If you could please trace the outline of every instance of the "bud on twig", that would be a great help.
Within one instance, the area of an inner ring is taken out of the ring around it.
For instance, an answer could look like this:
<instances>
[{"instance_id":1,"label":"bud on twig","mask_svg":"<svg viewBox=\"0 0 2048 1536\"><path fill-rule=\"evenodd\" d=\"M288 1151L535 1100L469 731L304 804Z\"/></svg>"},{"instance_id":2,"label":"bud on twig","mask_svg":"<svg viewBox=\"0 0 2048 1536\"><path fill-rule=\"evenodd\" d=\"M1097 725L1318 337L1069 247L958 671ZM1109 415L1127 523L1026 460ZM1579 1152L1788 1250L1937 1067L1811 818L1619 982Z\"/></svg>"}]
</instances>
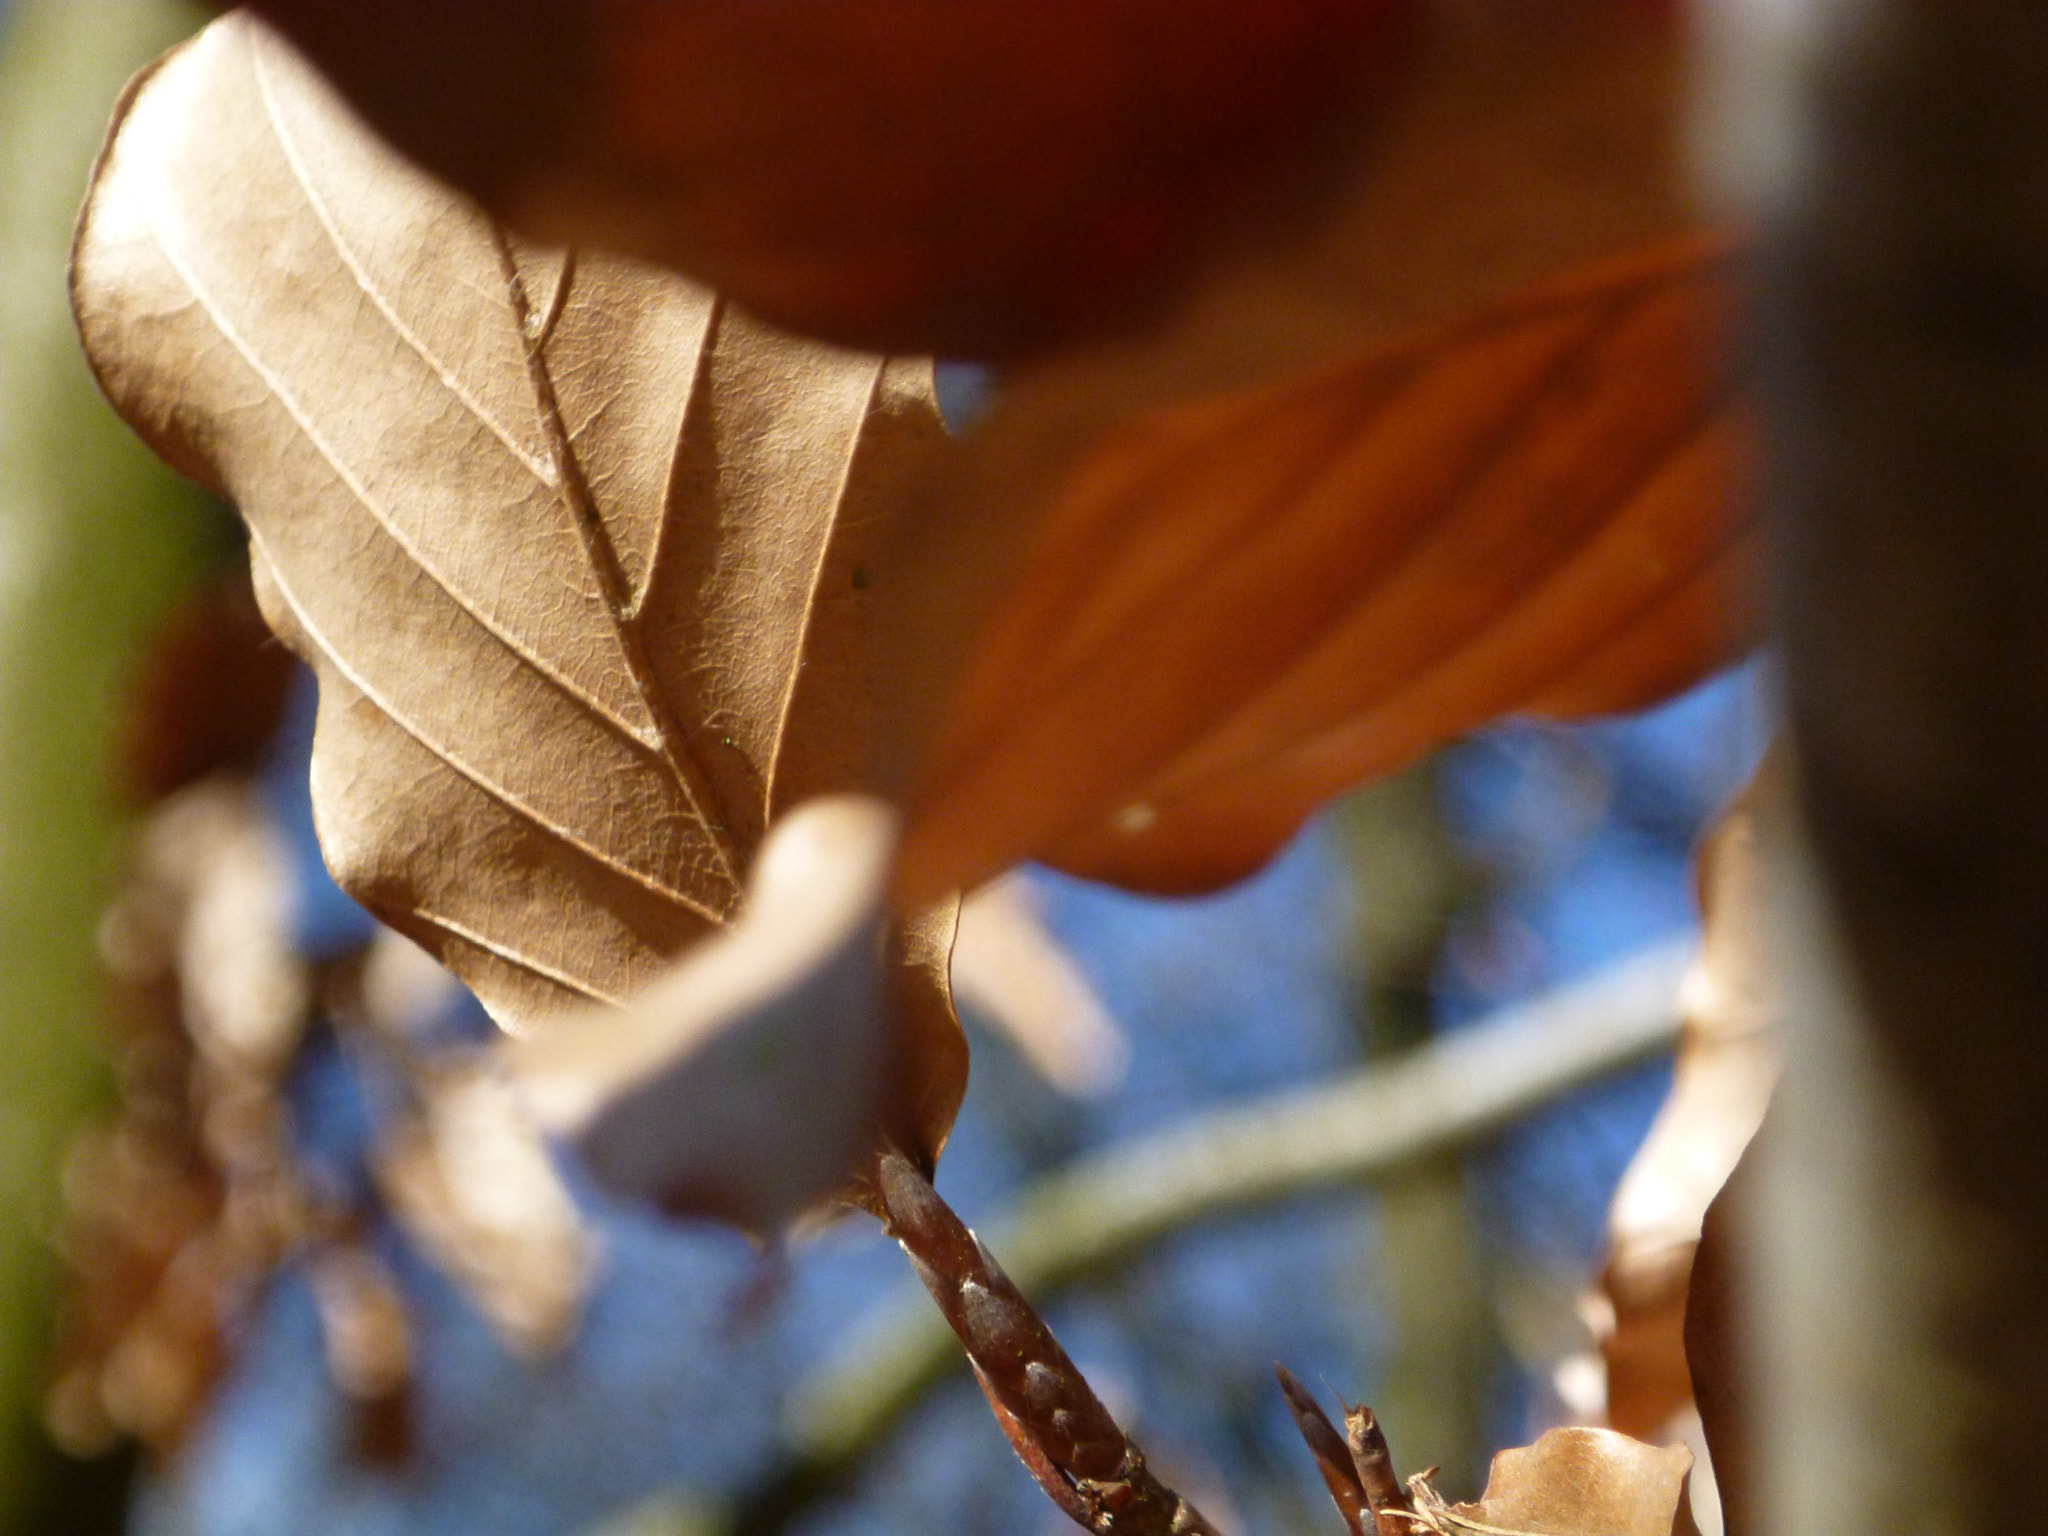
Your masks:
<instances>
[{"instance_id":1,"label":"bud on twig","mask_svg":"<svg viewBox=\"0 0 2048 1536\"><path fill-rule=\"evenodd\" d=\"M1104 1536L1219 1536L1190 1503L1160 1483L1043 1322L982 1245L907 1158L892 1153L881 1162L878 1182L887 1223L962 1343L1007 1438L1047 1495L1077 1523Z\"/></svg>"}]
</instances>

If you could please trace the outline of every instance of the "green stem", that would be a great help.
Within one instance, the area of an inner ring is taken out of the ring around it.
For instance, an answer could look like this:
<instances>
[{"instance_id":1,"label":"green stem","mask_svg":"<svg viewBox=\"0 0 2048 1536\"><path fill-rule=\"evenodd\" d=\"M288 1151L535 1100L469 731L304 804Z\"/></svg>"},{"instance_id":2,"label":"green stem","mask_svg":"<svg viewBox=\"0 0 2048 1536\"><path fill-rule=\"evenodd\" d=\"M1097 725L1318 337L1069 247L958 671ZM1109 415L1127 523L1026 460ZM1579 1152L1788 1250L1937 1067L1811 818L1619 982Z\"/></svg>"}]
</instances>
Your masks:
<instances>
[{"instance_id":1,"label":"green stem","mask_svg":"<svg viewBox=\"0 0 2048 1536\"><path fill-rule=\"evenodd\" d=\"M64 278L75 212L114 97L131 71L197 22L195 10L164 0L105 5L66 0L15 0L0 53L0 1530L57 1529L38 1507L49 1462L36 1430L43 1344L51 1306L54 1171L67 1137L98 1089L92 933L103 895L115 806L103 760L115 692L139 632L195 567L207 532L198 493L172 480L102 404L79 353Z\"/></svg>"}]
</instances>

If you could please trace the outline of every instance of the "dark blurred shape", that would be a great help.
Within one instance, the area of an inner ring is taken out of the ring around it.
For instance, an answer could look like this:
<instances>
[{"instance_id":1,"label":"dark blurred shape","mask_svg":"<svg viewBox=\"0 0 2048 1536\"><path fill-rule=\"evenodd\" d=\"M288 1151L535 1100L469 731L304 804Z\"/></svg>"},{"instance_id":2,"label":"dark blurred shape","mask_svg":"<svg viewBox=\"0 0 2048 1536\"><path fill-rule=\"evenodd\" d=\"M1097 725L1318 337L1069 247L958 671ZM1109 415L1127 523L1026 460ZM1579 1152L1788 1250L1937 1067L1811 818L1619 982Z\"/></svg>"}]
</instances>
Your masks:
<instances>
[{"instance_id":1,"label":"dark blurred shape","mask_svg":"<svg viewBox=\"0 0 2048 1536\"><path fill-rule=\"evenodd\" d=\"M254 772L282 719L299 664L273 636L258 610L245 561L199 587L172 613L146 650L123 717L115 755L123 791L142 804L153 804L214 771Z\"/></svg>"},{"instance_id":2,"label":"dark blurred shape","mask_svg":"<svg viewBox=\"0 0 2048 1536\"><path fill-rule=\"evenodd\" d=\"M381 131L427 167L487 202L497 202L543 163L558 155L571 130L590 116L599 83L593 13L601 8L580 0L279 0L256 6L320 62L325 72Z\"/></svg>"},{"instance_id":3,"label":"dark blurred shape","mask_svg":"<svg viewBox=\"0 0 2048 1536\"><path fill-rule=\"evenodd\" d=\"M1280 205L1299 201L1346 138L1331 125L1350 113L1403 5L1397 0L848 0L823 7L794 0L428 0L266 0L256 6L310 54L381 131L423 163L534 233L673 263L772 319L858 346L982 355L1030 348L1148 308L1215 229L1286 183Z\"/></svg>"},{"instance_id":4,"label":"dark blurred shape","mask_svg":"<svg viewBox=\"0 0 2048 1536\"><path fill-rule=\"evenodd\" d=\"M1788 696L1806 813L1878 1051L1934 1143L1931 1173L1943 1197L1967 1207L1986 1262L1969 1264L1937 1345L1986 1403L1954 1464L1913 1471L1905 1488L1953 1490L1953 1529L1999 1530L2037 1499L2048 1405L2048 1072L2048 970L2040 958L2048 921L2048 333L2048 8L2002 0L1891 0L1819 13L1796 185L1776 189L1758 336L1768 396ZM1878 1241L1965 1268L1965 1258L1929 1228L1900 1227L1899 1208L1843 1210ZM1940 1457L1937 1447L1886 1447L1885 1456Z\"/></svg>"},{"instance_id":5,"label":"dark blurred shape","mask_svg":"<svg viewBox=\"0 0 2048 1536\"><path fill-rule=\"evenodd\" d=\"M1691 1386L1710 1451L1726 1536L1752 1536L1762 1528L1761 1490L1757 1487L1757 1467L1744 1406L1750 1395L1743 1364L1751 1344L1742 1331L1742 1274L1744 1228L1754 1225L1756 1171L1760 1165L1754 1140L1705 1214L1700 1241L1691 1265L1689 1290L1684 1310L1683 1339ZM1758 1135L1768 1135L1768 1119Z\"/></svg>"},{"instance_id":6,"label":"dark blurred shape","mask_svg":"<svg viewBox=\"0 0 2048 1536\"><path fill-rule=\"evenodd\" d=\"M40 1437L30 1450L39 1503L31 1528L36 1536L121 1536L128 1528L129 1503L141 1459L131 1445L83 1459L68 1455Z\"/></svg>"}]
</instances>

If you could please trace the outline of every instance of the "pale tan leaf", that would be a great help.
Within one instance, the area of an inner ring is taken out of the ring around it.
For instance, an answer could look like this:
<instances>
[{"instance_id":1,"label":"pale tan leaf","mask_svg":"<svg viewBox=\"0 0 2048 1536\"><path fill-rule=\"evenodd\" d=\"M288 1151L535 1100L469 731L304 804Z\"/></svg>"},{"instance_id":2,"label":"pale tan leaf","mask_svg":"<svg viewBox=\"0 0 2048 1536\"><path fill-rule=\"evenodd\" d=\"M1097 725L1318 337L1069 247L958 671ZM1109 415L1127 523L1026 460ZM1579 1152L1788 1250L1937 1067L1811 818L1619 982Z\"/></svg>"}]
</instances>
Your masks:
<instances>
[{"instance_id":1,"label":"pale tan leaf","mask_svg":"<svg viewBox=\"0 0 2048 1536\"><path fill-rule=\"evenodd\" d=\"M987 884L962 902L950 973L957 1003L1000 1032L1047 1081L1065 1093L1088 1098L1109 1092L1121 1082L1130 1062L1130 1044L1074 958L1047 928L1040 900L1023 874L1014 871Z\"/></svg>"},{"instance_id":2,"label":"pale tan leaf","mask_svg":"<svg viewBox=\"0 0 2048 1536\"><path fill-rule=\"evenodd\" d=\"M1774 748L1752 781L1702 841L1696 858L1704 942L1681 993L1684 1023L1671 1093L1618 1187L1609 1214L1610 1252L1601 1282L1612 1316L1601 1343L1608 1365L1610 1423L1629 1434L1657 1435L1693 1396L1684 1335L1691 1274L1705 1216L1763 1119L1780 1067L1783 998L1775 984L1762 829L1781 808L1789 789L1787 766Z\"/></svg>"},{"instance_id":3,"label":"pale tan leaf","mask_svg":"<svg viewBox=\"0 0 2048 1536\"><path fill-rule=\"evenodd\" d=\"M506 1341L526 1354L544 1354L568 1341L595 1270L596 1248L534 1120L510 1079L487 1063L419 1071L409 1086L420 1102L381 1140L376 1163L379 1182L407 1231L441 1269L461 1284Z\"/></svg>"},{"instance_id":4,"label":"pale tan leaf","mask_svg":"<svg viewBox=\"0 0 2048 1536\"><path fill-rule=\"evenodd\" d=\"M780 335L685 281L617 262L520 246L367 134L301 60L254 20L228 16L131 89L89 198L74 268L75 301L89 353L113 401L161 454L234 498L248 519L265 612L321 677L313 795L326 858L345 888L456 971L510 1030L526 1033L634 996L691 943L732 920L765 828L786 808L821 792L874 786L872 631L898 584L887 548L893 513L943 442L926 364L847 353ZM898 1138L928 1155L943 1138L961 1086L940 967L918 965L903 976L917 1048L895 1052Z\"/></svg>"},{"instance_id":5,"label":"pale tan leaf","mask_svg":"<svg viewBox=\"0 0 2048 1536\"><path fill-rule=\"evenodd\" d=\"M542 1123L577 1146L585 1161L608 1185L680 1209L716 1214L759 1232L835 1190L877 1148L873 1109L891 1066L886 1020L891 1006L884 897L898 818L883 802L864 797L839 796L813 800L778 823L764 844L739 921L695 950L629 1007L580 1030L561 1030L513 1044L506 1053Z\"/></svg>"},{"instance_id":6,"label":"pale tan leaf","mask_svg":"<svg viewBox=\"0 0 2048 1536\"><path fill-rule=\"evenodd\" d=\"M1609 1430L1564 1427L1547 1432L1533 1446L1500 1452L1494 1458L1484 1496L1476 1503L1447 1505L1429 1490L1425 1479L1417 1478L1417 1504L1430 1526L1445 1536L1681 1536L1692 1536L1694 1529L1684 1498L1693 1456L1683 1447L1653 1447Z\"/></svg>"}]
</instances>

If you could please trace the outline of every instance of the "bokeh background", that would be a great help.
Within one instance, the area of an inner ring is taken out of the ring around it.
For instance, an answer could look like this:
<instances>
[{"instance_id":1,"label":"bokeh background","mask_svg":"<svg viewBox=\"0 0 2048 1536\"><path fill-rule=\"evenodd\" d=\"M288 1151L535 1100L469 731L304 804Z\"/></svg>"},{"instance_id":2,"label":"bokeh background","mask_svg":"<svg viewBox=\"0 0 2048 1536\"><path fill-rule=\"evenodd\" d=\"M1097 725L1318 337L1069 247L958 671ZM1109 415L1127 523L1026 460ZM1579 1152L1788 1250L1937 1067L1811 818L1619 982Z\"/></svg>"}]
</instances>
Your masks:
<instances>
[{"instance_id":1,"label":"bokeh background","mask_svg":"<svg viewBox=\"0 0 2048 1536\"><path fill-rule=\"evenodd\" d=\"M99 404L72 338L61 274L72 214L111 102L125 75L198 19L164 0L0 0L0 1192L0 1408L7 1414L0 1519L23 1532L132 1530L142 1536L680 1536L694 1532L1015 1533L1065 1528L1016 1463L964 1370L936 1382L833 1483L789 1476L787 1412L826 1371L856 1373L887 1318L917 1301L907 1265L865 1220L766 1255L733 1234L607 1203L569 1178L598 1237L601 1269L573 1342L539 1362L512 1353L457 1287L387 1219L359 1235L401 1293L414 1342L402 1433L384 1433L334 1380L317 1292L301 1264L221 1306L222 1372L173 1454L70 1455L45 1432L46 1346L59 1297L65 1147L113 1102L98 921L120 881L141 793L125 763L169 613L200 581L235 568L233 518L159 469ZM976 1073L939 1185L971 1223L994 1221L1040 1178L1101 1147L1417 1048L1694 925L1689 848L1759 753L1767 683L1748 667L1638 718L1567 729L1525 723L1496 730L1332 808L1254 880L1202 901L1156 902L1033 871L1021 896L1071 957L1103 1011L1062 1073L969 1009ZM1045 1300L1068 1350L1157 1462L1228 1528L1254 1534L1336 1528L1271 1376L1274 1361L1378 1408L1404 1470L1439 1463L1447 1492L1476 1491L1490 1451L1599 1409L1597 1359L1579 1301L1600 1263L1607 1202L1669 1084L1669 1063L1652 1063L1571 1095L1486 1143L1371 1188L1320 1194L1191 1225ZM292 849L280 921L309 965L334 965L371 943L374 928L321 871L304 796L311 700L299 684L254 760L259 812ZM311 1182L346 1196L370 1187L370 1149L392 1104L378 1068L314 1019L280 1084L294 1146ZM431 1030L456 1043L486 1027L474 1007L454 998ZM949 403L970 413L975 380L952 375Z\"/></svg>"}]
</instances>

